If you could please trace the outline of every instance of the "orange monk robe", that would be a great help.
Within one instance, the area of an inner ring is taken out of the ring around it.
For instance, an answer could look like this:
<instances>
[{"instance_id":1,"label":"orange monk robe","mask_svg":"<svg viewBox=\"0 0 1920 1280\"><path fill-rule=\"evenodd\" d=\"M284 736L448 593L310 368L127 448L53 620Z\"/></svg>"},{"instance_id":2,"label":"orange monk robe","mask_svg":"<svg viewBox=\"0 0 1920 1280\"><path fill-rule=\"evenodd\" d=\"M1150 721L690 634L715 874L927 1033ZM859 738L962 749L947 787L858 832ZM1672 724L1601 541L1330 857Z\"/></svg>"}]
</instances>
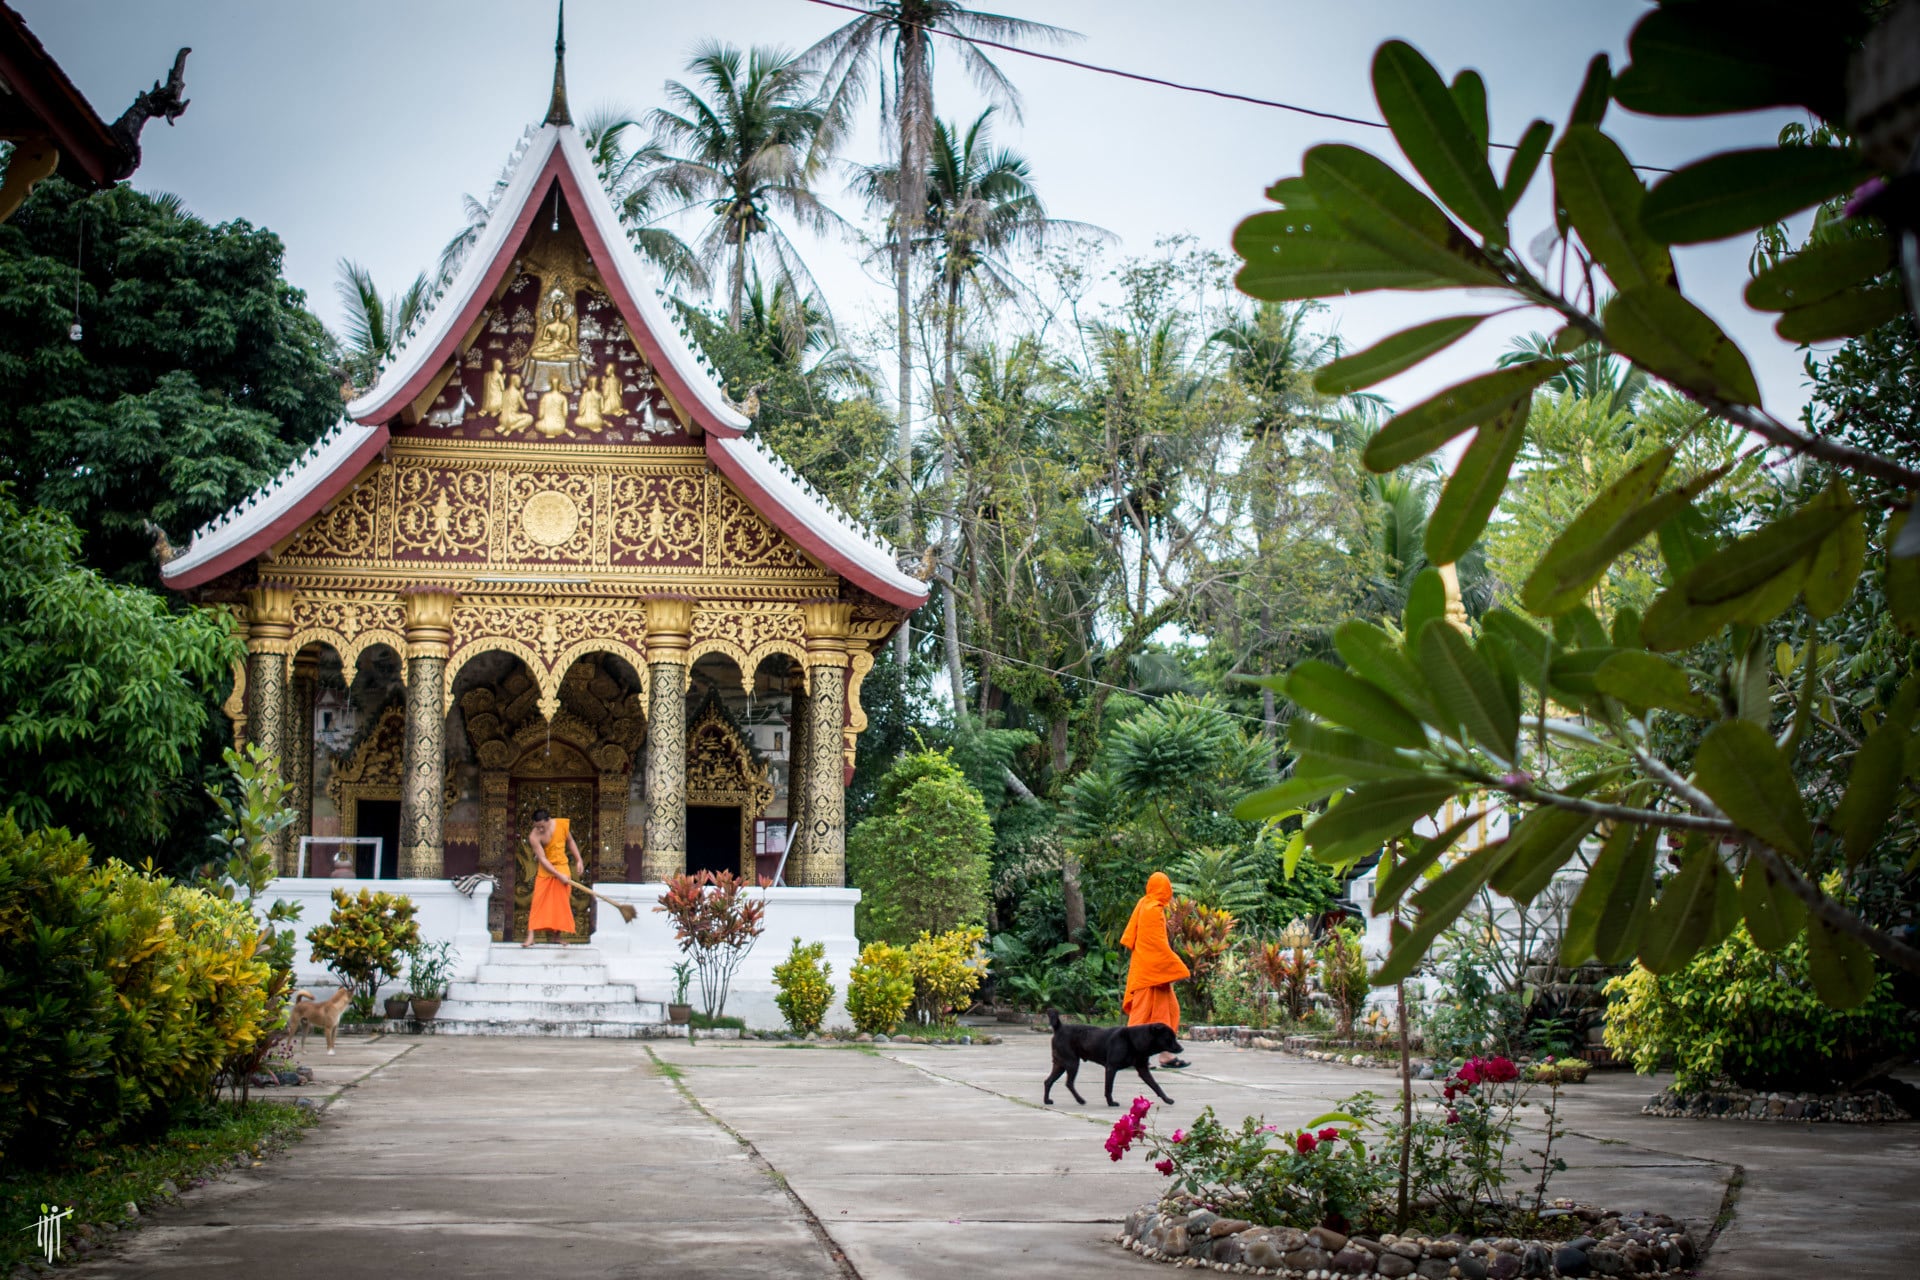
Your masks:
<instances>
[{"instance_id":1,"label":"orange monk robe","mask_svg":"<svg viewBox=\"0 0 1920 1280\"><path fill-rule=\"evenodd\" d=\"M1174 952L1168 940L1165 912L1173 897L1171 882L1164 873L1154 872L1148 880L1145 894L1137 904L1120 942L1132 952L1123 1004L1130 1026L1161 1022L1178 1032L1181 1011L1171 985L1190 976L1189 968Z\"/></svg>"},{"instance_id":2,"label":"orange monk robe","mask_svg":"<svg viewBox=\"0 0 1920 1280\"><path fill-rule=\"evenodd\" d=\"M571 891L568 885L536 863L536 876L527 928L529 932L545 929L571 934L575 931L575 922L571 906ZM546 849L546 858L556 869L565 870L570 866L567 849L570 824L567 818L557 818Z\"/></svg>"}]
</instances>

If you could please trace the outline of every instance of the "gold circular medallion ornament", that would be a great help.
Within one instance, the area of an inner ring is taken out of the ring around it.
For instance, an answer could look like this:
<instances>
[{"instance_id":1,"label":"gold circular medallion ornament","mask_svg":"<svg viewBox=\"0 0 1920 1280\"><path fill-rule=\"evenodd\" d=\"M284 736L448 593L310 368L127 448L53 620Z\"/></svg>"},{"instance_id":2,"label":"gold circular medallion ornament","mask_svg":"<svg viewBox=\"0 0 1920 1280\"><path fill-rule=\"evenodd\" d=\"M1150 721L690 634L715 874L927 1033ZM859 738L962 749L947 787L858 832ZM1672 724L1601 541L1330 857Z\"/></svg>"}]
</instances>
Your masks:
<instances>
[{"instance_id":1,"label":"gold circular medallion ornament","mask_svg":"<svg viewBox=\"0 0 1920 1280\"><path fill-rule=\"evenodd\" d=\"M522 529L530 540L548 546L558 546L565 543L574 535L579 523L579 511L573 500L563 493L549 490L533 495L526 503L521 514Z\"/></svg>"}]
</instances>

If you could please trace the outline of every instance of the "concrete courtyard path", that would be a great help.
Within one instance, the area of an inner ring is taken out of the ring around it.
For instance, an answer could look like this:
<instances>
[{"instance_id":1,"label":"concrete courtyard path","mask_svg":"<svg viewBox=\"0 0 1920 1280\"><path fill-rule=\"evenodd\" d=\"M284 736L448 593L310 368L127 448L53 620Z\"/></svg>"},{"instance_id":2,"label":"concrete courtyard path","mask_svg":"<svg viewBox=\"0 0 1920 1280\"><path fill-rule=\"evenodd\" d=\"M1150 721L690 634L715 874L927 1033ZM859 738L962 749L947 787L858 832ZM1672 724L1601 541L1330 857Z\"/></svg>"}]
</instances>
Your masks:
<instances>
[{"instance_id":1,"label":"concrete courtyard path","mask_svg":"<svg viewBox=\"0 0 1920 1280\"><path fill-rule=\"evenodd\" d=\"M1084 1109L1058 1089L1054 1109L1039 1106L1047 1039L1014 1030L1003 1045L840 1047L728 1042L411 1038L344 1040L336 1058L309 1054L329 1103L319 1128L280 1157L183 1196L108 1256L71 1270L82 1277L229 1277L546 1276L827 1277L900 1280L990 1275L1085 1280L1175 1275L1111 1244L1119 1218L1158 1194L1163 1181L1140 1159L1111 1163L1101 1145L1113 1117L1083 1070ZM1711 1280L1845 1275L1865 1279L1915 1275L1912 1205L1920 1192L1920 1126L1793 1126L1651 1119L1637 1109L1659 1082L1603 1074L1566 1092L1566 1171L1555 1193L1680 1216L1702 1237L1723 1225L1703 1274ZM1189 1046L1193 1069L1159 1076L1177 1104L1153 1113L1162 1128L1189 1122L1203 1106L1295 1125L1359 1088L1391 1093L1394 1076L1212 1044ZM1137 1080L1115 1085L1122 1103L1141 1091Z\"/></svg>"}]
</instances>

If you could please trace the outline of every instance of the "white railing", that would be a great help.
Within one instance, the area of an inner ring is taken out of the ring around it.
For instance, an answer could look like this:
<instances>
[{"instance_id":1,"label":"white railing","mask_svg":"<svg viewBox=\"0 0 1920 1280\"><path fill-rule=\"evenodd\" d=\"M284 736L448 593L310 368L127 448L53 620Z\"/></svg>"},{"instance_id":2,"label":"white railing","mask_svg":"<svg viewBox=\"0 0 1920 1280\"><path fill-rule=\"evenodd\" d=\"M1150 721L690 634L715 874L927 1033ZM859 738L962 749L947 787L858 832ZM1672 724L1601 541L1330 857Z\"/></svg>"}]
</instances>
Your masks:
<instances>
[{"instance_id":1,"label":"white railing","mask_svg":"<svg viewBox=\"0 0 1920 1280\"><path fill-rule=\"evenodd\" d=\"M296 878L307 878L308 852L312 844L359 845L372 844L374 848L374 879L384 878L384 837L372 837L312 836L301 836L299 842Z\"/></svg>"}]
</instances>

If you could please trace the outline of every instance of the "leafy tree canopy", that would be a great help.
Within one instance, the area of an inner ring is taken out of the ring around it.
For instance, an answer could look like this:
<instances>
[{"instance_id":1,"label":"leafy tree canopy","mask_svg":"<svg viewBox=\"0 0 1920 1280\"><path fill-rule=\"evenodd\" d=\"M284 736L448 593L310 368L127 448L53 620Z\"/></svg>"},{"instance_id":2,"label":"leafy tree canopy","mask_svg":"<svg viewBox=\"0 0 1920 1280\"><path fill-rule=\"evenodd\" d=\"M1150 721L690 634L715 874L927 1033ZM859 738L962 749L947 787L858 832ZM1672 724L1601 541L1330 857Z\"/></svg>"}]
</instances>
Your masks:
<instances>
[{"instance_id":1,"label":"leafy tree canopy","mask_svg":"<svg viewBox=\"0 0 1920 1280\"><path fill-rule=\"evenodd\" d=\"M0 478L13 482L22 501L63 511L83 530L86 562L117 579L153 582L151 521L176 545L272 475L340 416L339 378L330 366L333 342L282 275L279 237L240 221L213 226L183 210L177 200L120 187L88 196L57 177L42 184L0 232L0 378L11 390L0 410Z\"/></svg>"}]
</instances>

